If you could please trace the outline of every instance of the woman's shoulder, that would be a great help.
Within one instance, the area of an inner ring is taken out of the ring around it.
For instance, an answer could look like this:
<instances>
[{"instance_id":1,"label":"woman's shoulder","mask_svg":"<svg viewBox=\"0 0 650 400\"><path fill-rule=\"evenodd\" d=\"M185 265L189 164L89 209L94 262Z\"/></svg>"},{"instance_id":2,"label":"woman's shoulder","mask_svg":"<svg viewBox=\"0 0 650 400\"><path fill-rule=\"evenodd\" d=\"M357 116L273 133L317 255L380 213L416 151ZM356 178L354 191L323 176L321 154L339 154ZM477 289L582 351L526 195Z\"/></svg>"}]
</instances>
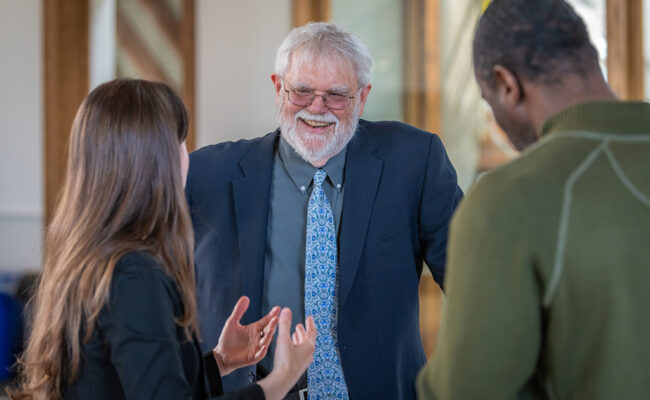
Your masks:
<instances>
[{"instance_id":1,"label":"woman's shoulder","mask_svg":"<svg viewBox=\"0 0 650 400\"><path fill-rule=\"evenodd\" d=\"M157 296L164 294L176 299L177 295L172 279L165 273L162 263L151 254L143 251L134 251L126 254L119 259L114 269L111 287L111 297L126 295L125 291L139 297L156 294Z\"/></svg>"},{"instance_id":2,"label":"woman's shoulder","mask_svg":"<svg viewBox=\"0 0 650 400\"><path fill-rule=\"evenodd\" d=\"M162 265L160 261L155 258L153 254L145 251L130 251L122 256L118 261L115 268L116 272L127 273L147 273L153 270L158 269L162 271Z\"/></svg>"},{"instance_id":3,"label":"woman's shoulder","mask_svg":"<svg viewBox=\"0 0 650 400\"><path fill-rule=\"evenodd\" d=\"M151 329L143 325L156 326L154 319L163 321L179 313L182 308L180 298L172 279L165 273L162 263L149 253L138 251L127 254L121 257L115 266L110 287L110 295L104 311L100 317L100 325L105 325L117 321L137 332L147 332Z\"/></svg>"}]
</instances>

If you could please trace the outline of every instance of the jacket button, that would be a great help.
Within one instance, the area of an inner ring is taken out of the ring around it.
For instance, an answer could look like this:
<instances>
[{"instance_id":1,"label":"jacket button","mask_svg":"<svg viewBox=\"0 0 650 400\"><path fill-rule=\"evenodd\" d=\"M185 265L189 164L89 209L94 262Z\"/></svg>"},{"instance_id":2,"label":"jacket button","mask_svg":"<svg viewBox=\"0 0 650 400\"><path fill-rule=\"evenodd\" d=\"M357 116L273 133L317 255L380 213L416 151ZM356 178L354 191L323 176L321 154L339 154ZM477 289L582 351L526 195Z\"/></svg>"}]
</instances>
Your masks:
<instances>
[{"instance_id":1,"label":"jacket button","mask_svg":"<svg viewBox=\"0 0 650 400\"><path fill-rule=\"evenodd\" d=\"M251 371L248 372L249 383L253 383L255 380L255 374Z\"/></svg>"}]
</instances>

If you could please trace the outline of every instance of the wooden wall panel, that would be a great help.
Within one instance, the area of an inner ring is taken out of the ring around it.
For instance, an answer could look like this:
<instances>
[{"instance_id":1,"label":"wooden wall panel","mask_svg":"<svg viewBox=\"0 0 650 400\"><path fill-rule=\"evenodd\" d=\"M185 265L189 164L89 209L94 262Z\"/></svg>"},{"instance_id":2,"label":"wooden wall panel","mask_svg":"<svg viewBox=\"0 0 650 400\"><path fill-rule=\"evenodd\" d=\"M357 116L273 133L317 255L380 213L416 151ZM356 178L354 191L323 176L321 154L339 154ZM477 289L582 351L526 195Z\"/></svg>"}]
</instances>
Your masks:
<instances>
[{"instance_id":1,"label":"wooden wall panel","mask_svg":"<svg viewBox=\"0 0 650 400\"><path fill-rule=\"evenodd\" d=\"M88 0L43 0L44 78L44 128L45 224L49 223L52 216L65 171L67 146L70 129L77 109L89 91L89 4Z\"/></svg>"},{"instance_id":2,"label":"wooden wall panel","mask_svg":"<svg viewBox=\"0 0 650 400\"><path fill-rule=\"evenodd\" d=\"M616 94L623 100L642 100L644 96L644 62L643 39L643 0L607 0L607 33L608 49L607 60L608 78L610 85Z\"/></svg>"},{"instance_id":3,"label":"wooden wall panel","mask_svg":"<svg viewBox=\"0 0 650 400\"><path fill-rule=\"evenodd\" d=\"M404 3L404 22L405 32L404 55L405 59L404 72L405 91L403 97L404 110L403 111L405 122L418 127L423 127L425 123L424 118L424 104L425 99L424 84L424 21L422 17L424 4L422 0L406 0Z\"/></svg>"},{"instance_id":4,"label":"wooden wall panel","mask_svg":"<svg viewBox=\"0 0 650 400\"><path fill-rule=\"evenodd\" d=\"M404 47L406 63L405 70L404 116L406 122L425 130L436 133L441 136L441 87L440 74L441 70L439 21L440 15L440 0L405 0L405 18L404 25L406 30Z\"/></svg>"},{"instance_id":5,"label":"wooden wall panel","mask_svg":"<svg viewBox=\"0 0 650 400\"><path fill-rule=\"evenodd\" d=\"M309 22L329 21L331 17L331 7L330 0L292 0L292 21L293 27L301 26Z\"/></svg>"},{"instance_id":6,"label":"wooden wall panel","mask_svg":"<svg viewBox=\"0 0 650 400\"><path fill-rule=\"evenodd\" d=\"M440 31L440 0L425 0L423 13L424 23L424 81L425 89L424 112L424 129L442 136L441 129L442 125L441 116L441 103L442 99L441 86Z\"/></svg>"}]
</instances>

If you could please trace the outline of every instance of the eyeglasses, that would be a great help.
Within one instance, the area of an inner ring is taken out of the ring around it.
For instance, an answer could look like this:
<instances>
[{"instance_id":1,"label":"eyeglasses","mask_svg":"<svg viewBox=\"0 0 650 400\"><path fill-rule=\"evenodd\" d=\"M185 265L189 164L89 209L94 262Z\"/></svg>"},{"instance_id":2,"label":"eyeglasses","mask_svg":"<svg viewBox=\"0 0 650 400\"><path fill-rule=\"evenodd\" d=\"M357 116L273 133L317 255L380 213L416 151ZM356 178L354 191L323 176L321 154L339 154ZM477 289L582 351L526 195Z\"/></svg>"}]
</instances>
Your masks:
<instances>
[{"instance_id":1,"label":"eyeglasses","mask_svg":"<svg viewBox=\"0 0 650 400\"><path fill-rule=\"evenodd\" d=\"M332 110L341 110L345 109L349 106L350 102L355 96L350 96L345 94L331 93L316 94L314 90L303 88L292 88L288 89L284 89L288 96L289 102L297 106L305 107L313 103L316 96L320 96L327 107ZM286 87L287 80L283 78L282 79Z\"/></svg>"}]
</instances>

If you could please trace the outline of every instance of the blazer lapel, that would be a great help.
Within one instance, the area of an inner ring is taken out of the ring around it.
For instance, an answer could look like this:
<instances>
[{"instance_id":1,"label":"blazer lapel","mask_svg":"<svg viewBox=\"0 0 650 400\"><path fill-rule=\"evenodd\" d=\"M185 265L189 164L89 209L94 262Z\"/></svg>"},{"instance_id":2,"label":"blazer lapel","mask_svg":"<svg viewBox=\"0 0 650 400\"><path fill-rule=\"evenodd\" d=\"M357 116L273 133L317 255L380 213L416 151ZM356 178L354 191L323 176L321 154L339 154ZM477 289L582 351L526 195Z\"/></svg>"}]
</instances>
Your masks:
<instances>
[{"instance_id":1,"label":"blazer lapel","mask_svg":"<svg viewBox=\"0 0 650 400\"><path fill-rule=\"evenodd\" d=\"M339 290L339 309L345 303L356 274L366 237L371 214L381 176L384 161L374 156L371 152L376 147L376 141L366 129L360 126L355 136L348 146L348 153L345 170L345 191L343 203L339 241L339 269L340 273Z\"/></svg>"},{"instance_id":2,"label":"blazer lapel","mask_svg":"<svg viewBox=\"0 0 650 400\"><path fill-rule=\"evenodd\" d=\"M243 319L243 323L249 323L261 318L261 310L264 274L264 266L271 182L275 143L278 136L277 131L264 137L252 146L239 163L243 177L232 181L241 267L242 293L250 298L250 306Z\"/></svg>"}]
</instances>

